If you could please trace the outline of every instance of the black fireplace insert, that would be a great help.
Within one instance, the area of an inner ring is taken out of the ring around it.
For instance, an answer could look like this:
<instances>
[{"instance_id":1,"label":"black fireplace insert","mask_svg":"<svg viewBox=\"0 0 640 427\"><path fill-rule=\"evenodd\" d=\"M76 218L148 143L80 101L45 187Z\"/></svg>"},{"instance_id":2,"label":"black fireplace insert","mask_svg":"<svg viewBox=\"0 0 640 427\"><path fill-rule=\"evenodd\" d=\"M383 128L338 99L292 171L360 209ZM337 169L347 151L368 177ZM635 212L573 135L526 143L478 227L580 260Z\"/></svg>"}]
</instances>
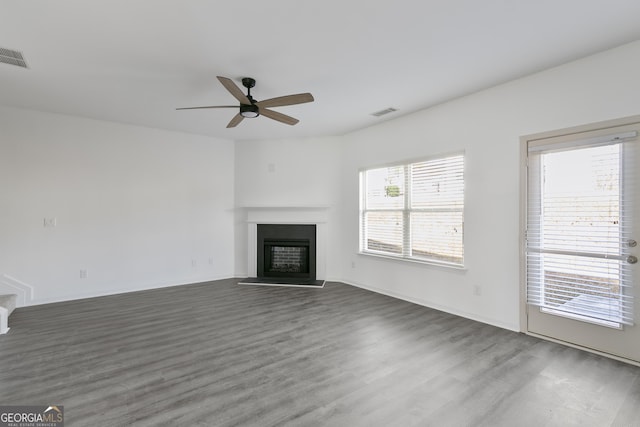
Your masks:
<instances>
[{"instance_id":1,"label":"black fireplace insert","mask_svg":"<svg viewBox=\"0 0 640 427\"><path fill-rule=\"evenodd\" d=\"M300 281L316 281L316 225L298 224L257 224L257 278L289 279Z\"/></svg>"}]
</instances>

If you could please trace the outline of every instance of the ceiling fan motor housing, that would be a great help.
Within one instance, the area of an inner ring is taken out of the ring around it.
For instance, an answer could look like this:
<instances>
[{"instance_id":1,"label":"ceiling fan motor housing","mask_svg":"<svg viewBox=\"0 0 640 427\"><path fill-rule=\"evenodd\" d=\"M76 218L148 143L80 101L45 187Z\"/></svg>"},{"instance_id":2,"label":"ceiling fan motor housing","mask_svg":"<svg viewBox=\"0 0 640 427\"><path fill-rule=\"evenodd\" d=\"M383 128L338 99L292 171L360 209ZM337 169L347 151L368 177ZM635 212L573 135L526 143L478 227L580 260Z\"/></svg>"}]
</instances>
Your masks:
<instances>
[{"instance_id":1,"label":"ceiling fan motor housing","mask_svg":"<svg viewBox=\"0 0 640 427\"><path fill-rule=\"evenodd\" d=\"M241 104L240 107L240 113L243 117L248 118L254 118L259 116L259 108L257 105L253 104L249 105L245 104Z\"/></svg>"}]
</instances>

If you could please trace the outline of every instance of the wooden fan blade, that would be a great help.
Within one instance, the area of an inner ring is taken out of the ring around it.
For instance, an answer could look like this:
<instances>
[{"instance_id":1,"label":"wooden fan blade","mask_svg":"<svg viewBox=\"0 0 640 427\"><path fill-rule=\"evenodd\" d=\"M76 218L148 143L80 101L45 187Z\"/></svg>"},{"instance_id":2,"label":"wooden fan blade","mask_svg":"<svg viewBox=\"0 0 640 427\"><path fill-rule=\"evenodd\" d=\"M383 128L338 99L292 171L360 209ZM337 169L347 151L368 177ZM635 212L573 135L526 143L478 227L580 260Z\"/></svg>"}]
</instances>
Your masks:
<instances>
[{"instance_id":1,"label":"wooden fan blade","mask_svg":"<svg viewBox=\"0 0 640 427\"><path fill-rule=\"evenodd\" d=\"M191 107L186 107L176 108L176 110L181 110L200 109L205 109L224 108L238 108L238 105L234 105L236 106L211 106Z\"/></svg>"},{"instance_id":2,"label":"wooden fan blade","mask_svg":"<svg viewBox=\"0 0 640 427\"><path fill-rule=\"evenodd\" d=\"M298 94L283 96L269 99L257 102L256 104L260 107L266 108L282 106L313 102L314 100L313 96L309 93L302 93Z\"/></svg>"},{"instance_id":3,"label":"wooden fan blade","mask_svg":"<svg viewBox=\"0 0 640 427\"><path fill-rule=\"evenodd\" d=\"M237 126L244 118L239 112L238 114L233 117L226 127L228 128L232 128Z\"/></svg>"},{"instance_id":4,"label":"wooden fan blade","mask_svg":"<svg viewBox=\"0 0 640 427\"><path fill-rule=\"evenodd\" d=\"M264 116L272 119L289 125L293 125L298 124L299 120L281 113L271 110L264 108L259 108L259 113Z\"/></svg>"},{"instance_id":5,"label":"wooden fan blade","mask_svg":"<svg viewBox=\"0 0 640 427\"><path fill-rule=\"evenodd\" d=\"M250 105L251 102L239 87L230 79L225 77L217 76L218 79L221 83L240 103Z\"/></svg>"}]
</instances>

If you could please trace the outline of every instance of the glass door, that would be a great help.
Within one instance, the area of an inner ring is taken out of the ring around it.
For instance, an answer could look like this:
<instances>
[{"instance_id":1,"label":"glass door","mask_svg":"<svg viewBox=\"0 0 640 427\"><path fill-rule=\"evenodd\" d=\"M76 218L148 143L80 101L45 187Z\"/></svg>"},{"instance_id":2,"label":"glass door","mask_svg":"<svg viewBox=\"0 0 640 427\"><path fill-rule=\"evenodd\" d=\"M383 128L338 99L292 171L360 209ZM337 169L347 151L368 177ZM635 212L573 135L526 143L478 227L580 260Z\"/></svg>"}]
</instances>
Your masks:
<instances>
[{"instance_id":1,"label":"glass door","mask_svg":"<svg viewBox=\"0 0 640 427\"><path fill-rule=\"evenodd\" d=\"M640 363L640 328L636 325L639 290L636 264L638 227L638 188L635 184L640 159L636 148L640 125L636 124L527 141L527 226L525 239L527 324L527 332L610 354Z\"/></svg>"}]
</instances>

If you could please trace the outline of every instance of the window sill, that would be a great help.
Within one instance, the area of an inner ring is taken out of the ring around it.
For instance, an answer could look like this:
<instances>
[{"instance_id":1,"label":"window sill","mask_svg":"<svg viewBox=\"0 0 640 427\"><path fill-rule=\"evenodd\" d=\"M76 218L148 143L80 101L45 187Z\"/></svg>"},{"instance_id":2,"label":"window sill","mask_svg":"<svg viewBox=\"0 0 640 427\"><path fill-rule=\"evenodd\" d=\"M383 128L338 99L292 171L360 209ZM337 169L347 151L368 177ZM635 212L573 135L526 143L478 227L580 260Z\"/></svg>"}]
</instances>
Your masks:
<instances>
[{"instance_id":1,"label":"window sill","mask_svg":"<svg viewBox=\"0 0 640 427\"><path fill-rule=\"evenodd\" d=\"M359 255L381 259L390 261L394 261L403 262L434 267L441 268L447 270L454 270L462 272L466 272L467 268L463 265L451 264L451 263L423 260L408 258L390 256L373 252L367 252L361 251L357 253Z\"/></svg>"}]
</instances>

